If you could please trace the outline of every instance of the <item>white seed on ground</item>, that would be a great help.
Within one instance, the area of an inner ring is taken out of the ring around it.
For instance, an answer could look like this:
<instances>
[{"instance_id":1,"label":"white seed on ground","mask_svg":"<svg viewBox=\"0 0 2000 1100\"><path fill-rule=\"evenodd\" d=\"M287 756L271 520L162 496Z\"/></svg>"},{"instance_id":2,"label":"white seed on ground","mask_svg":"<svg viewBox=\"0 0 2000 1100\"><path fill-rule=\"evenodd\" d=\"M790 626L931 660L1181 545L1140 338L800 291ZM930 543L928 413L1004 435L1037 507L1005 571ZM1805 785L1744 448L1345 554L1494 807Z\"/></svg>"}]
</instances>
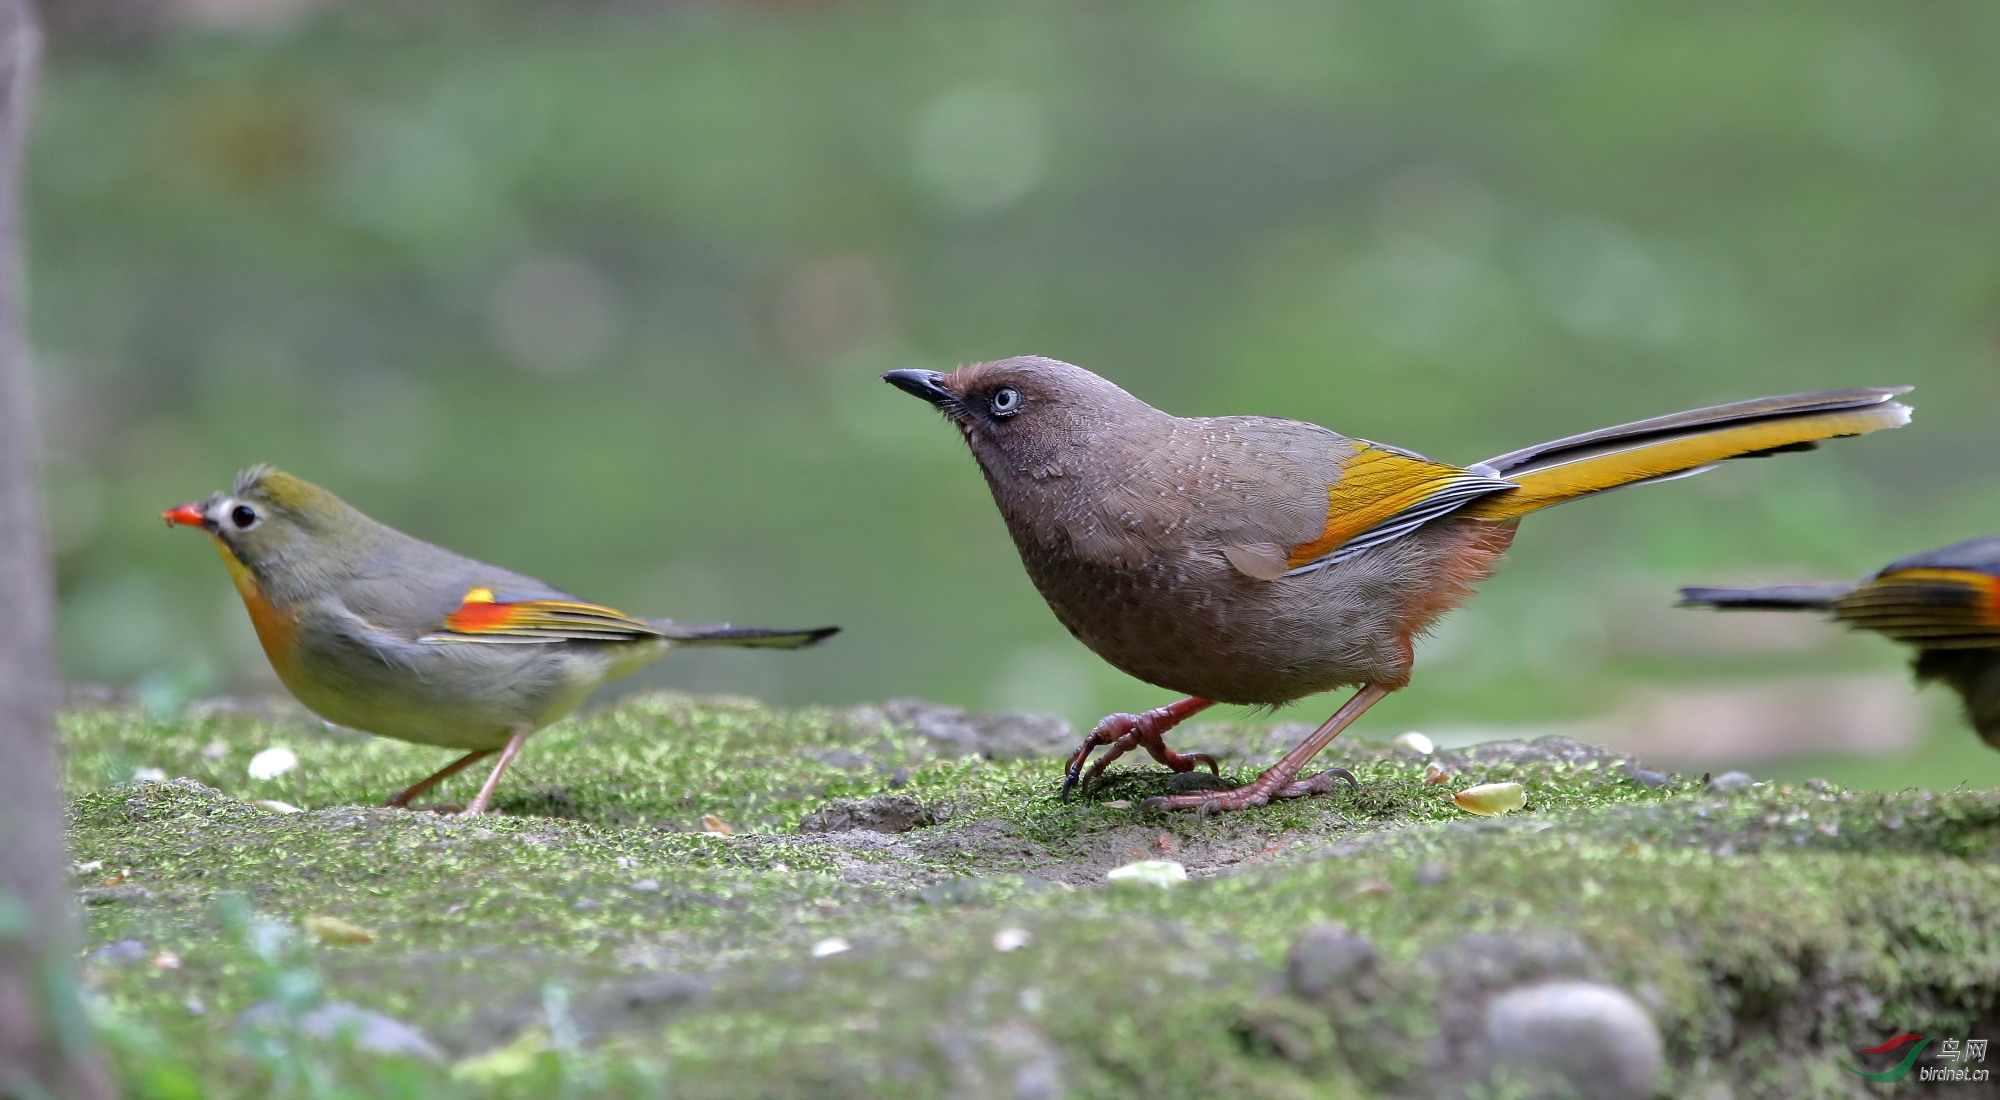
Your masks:
<instances>
[{"instance_id":1,"label":"white seed on ground","mask_svg":"<svg viewBox=\"0 0 2000 1100\"><path fill-rule=\"evenodd\" d=\"M296 767L300 761L297 756L290 748L280 747L273 747L258 752L249 762L247 772L250 778L261 781L272 779Z\"/></svg>"},{"instance_id":2,"label":"white seed on ground","mask_svg":"<svg viewBox=\"0 0 2000 1100\"><path fill-rule=\"evenodd\" d=\"M1111 870L1106 874L1107 881L1120 882L1132 882L1168 888L1186 880L1188 876L1183 864L1168 860L1140 860Z\"/></svg>"}]
</instances>

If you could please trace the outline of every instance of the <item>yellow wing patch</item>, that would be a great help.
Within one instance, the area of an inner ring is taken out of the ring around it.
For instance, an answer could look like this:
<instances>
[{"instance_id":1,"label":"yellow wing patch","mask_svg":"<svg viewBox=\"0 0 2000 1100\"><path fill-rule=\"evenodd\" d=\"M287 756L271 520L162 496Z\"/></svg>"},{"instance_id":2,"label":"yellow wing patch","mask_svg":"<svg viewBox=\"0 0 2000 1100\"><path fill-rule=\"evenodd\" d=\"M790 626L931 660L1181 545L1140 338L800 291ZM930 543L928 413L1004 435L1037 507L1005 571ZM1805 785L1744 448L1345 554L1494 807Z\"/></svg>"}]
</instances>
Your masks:
<instances>
[{"instance_id":1,"label":"yellow wing patch","mask_svg":"<svg viewBox=\"0 0 2000 1100\"><path fill-rule=\"evenodd\" d=\"M1410 529L1477 496L1509 488L1508 484L1487 476L1366 441L1356 440L1358 452L1345 466L1341 480L1329 488L1329 520L1321 536L1292 550L1287 564L1295 569L1320 560L1364 534L1406 515L1413 520Z\"/></svg>"},{"instance_id":2,"label":"yellow wing patch","mask_svg":"<svg viewBox=\"0 0 2000 1100\"><path fill-rule=\"evenodd\" d=\"M1858 585L1853 591L1834 602L1837 618L1901 641L1929 648L2000 648L2000 578L1976 571L1941 568L1916 568L1889 573Z\"/></svg>"},{"instance_id":3,"label":"yellow wing patch","mask_svg":"<svg viewBox=\"0 0 2000 1100\"><path fill-rule=\"evenodd\" d=\"M443 631L427 636L426 640L519 641L628 641L661 636L660 631L647 623L611 608L574 601L546 600L500 602L490 588L476 587L469 589L460 606L446 618Z\"/></svg>"},{"instance_id":4,"label":"yellow wing patch","mask_svg":"<svg viewBox=\"0 0 2000 1100\"><path fill-rule=\"evenodd\" d=\"M1902 423L1903 407L1889 403L1772 421L1754 422L1647 442L1627 440L1611 443L1597 453L1585 452L1570 461L1510 476L1521 488L1471 503L1460 513L1469 519L1505 520L1595 492L1691 470L1718 461L1840 436L1859 434Z\"/></svg>"}]
</instances>

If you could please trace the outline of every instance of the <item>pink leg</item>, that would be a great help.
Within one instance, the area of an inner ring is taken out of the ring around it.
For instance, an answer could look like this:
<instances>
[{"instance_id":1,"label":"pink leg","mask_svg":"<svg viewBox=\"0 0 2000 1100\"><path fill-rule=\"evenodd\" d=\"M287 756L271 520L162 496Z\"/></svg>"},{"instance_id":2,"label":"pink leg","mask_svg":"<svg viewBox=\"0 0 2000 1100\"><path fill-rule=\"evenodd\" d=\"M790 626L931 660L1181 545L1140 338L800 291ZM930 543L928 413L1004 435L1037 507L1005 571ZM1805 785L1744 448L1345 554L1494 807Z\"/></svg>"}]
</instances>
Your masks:
<instances>
[{"instance_id":1,"label":"pink leg","mask_svg":"<svg viewBox=\"0 0 2000 1100\"><path fill-rule=\"evenodd\" d=\"M1144 747L1154 759L1178 774L1189 771L1198 765L1205 765L1214 773L1219 774L1214 758L1204 753L1179 754L1167 747L1163 735L1186 719L1214 705L1212 700L1190 697L1139 715L1116 713L1103 718L1068 760L1060 798L1066 802L1073 791L1087 789L1112 761L1134 748ZM1107 745L1111 748L1078 778L1084 764L1096 748Z\"/></svg>"},{"instance_id":2,"label":"pink leg","mask_svg":"<svg viewBox=\"0 0 2000 1100\"><path fill-rule=\"evenodd\" d=\"M479 759L489 755L496 750L486 749L471 752L424 779L392 796L384 805L390 808L408 808L410 802Z\"/></svg>"},{"instance_id":3,"label":"pink leg","mask_svg":"<svg viewBox=\"0 0 2000 1100\"><path fill-rule=\"evenodd\" d=\"M1364 686L1311 735L1250 784L1230 791L1197 793L1151 798L1142 803L1143 808L1159 810L1197 809L1204 814L1242 809L1265 804L1275 798L1300 797L1330 791L1335 779L1343 778L1359 787L1351 774L1340 768L1329 769L1305 780L1295 780L1298 774L1312 758L1371 706L1387 696L1392 689L1375 684Z\"/></svg>"},{"instance_id":4,"label":"pink leg","mask_svg":"<svg viewBox=\"0 0 2000 1100\"><path fill-rule=\"evenodd\" d=\"M523 728L514 730L502 751L499 760L473 801L458 816L462 818L475 818L483 814L500 779L517 754L532 730Z\"/></svg>"}]
</instances>

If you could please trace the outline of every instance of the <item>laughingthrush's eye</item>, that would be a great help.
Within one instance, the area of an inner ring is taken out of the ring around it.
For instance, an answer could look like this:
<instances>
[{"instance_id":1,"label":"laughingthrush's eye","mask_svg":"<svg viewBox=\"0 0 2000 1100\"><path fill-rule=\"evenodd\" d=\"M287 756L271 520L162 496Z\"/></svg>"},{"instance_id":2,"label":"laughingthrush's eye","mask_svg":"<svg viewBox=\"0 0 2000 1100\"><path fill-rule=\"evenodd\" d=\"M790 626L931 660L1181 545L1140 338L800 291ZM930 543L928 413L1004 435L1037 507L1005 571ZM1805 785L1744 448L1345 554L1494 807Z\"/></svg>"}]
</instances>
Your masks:
<instances>
[{"instance_id":1,"label":"laughingthrush's eye","mask_svg":"<svg viewBox=\"0 0 2000 1100\"><path fill-rule=\"evenodd\" d=\"M990 408L995 415L1004 416L1010 415L1017 411L1021 404L1021 398L1017 390L1011 387L1005 387L996 391L992 396L990 403Z\"/></svg>"},{"instance_id":2,"label":"laughingthrush's eye","mask_svg":"<svg viewBox=\"0 0 2000 1100\"><path fill-rule=\"evenodd\" d=\"M230 521L237 529L248 529L258 521L258 514L254 509L246 505L239 504L230 511Z\"/></svg>"}]
</instances>

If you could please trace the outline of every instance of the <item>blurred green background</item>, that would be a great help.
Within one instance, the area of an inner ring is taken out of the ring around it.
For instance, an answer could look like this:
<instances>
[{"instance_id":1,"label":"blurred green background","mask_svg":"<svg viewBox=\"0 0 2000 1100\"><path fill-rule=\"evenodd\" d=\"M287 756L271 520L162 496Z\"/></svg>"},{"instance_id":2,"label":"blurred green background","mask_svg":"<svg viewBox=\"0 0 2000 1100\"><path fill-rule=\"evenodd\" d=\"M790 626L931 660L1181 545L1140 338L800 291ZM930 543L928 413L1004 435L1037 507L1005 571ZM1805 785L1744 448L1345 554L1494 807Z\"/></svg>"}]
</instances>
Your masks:
<instances>
[{"instance_id":1,"label":"blurred green background","mask_svg":"<svg viewBox=\"0 0 2000 1100\"><path fill-rule=\"evenodd\" d=\"M876 380L878 372L1038 352L1084 364L1173 412L1291 415L1462 463L1563 434L1722 400L1835 385L1913 383L1913 427L1552 511L1528 523L1505 570L1427 646L1414 685L1369 715L1368 732L1606 731L1671 763L1863 781L2000 784L2000 756L1978 745L1937 689L1915 696L1894 645L1805 621L1671 611L1676 583L1856 576L1907 552L2000 528L2000 9L1990 4L1560 0L833 3L75 0L56 2L32 168L31 267L68 676L137 687L154 702L275 687L213 551L155 517L265 460L322 483L391 525L637 612L770 625L843 624L848 632L819 652L680 654L628 683L833 704L916 694L972 707L1056 711L1077 722L1170 698L1107 668L1064 634L1026 581L972 462L936 415ZM1325 697L1283 715L1314 722L1335 704Z\"/></svg>"}]
</instances>

